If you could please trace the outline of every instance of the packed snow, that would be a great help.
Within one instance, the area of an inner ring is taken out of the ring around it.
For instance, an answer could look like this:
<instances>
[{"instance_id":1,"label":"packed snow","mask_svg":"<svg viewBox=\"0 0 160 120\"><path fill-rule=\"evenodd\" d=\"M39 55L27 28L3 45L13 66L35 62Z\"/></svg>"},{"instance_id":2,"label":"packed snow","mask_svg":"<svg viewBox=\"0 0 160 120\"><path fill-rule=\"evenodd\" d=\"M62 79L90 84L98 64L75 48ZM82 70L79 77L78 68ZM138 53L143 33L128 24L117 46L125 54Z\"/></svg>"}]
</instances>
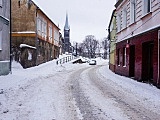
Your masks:
<instances>
[{"instance_id":1,"label":"packed snow","mask_svg":"<svg viewBox=\"0 0 160 120\"><path fill-rule=\"evenodd\" d=\"M67 110L65 103L66 103L66 99L69 99L65 93L66 89L65 87L67 80L73 71L77 70L82 68L91 67L88 63L80 64L72 64L73 60L67 63L57 65L56 59L52 61L48 62L35 67L25 69L24 70L20 64L14 61L12 63L12 74L5 76L0 76L0 120L42 120L69 120ZM159 109L160 103L160 91L155 87L151 85L144 83L137 82L129 78L117 75L110 71L108 67L108 60L104 60L100 58L97 58L97 65L105 65L98 70L97 73L99 77L105 77L116 83L120 86L127 90L128 90L137 96L141 96L141 100L144 100L144 105L150 107L151 110L155 111ZM92 101L93 101L104 110L106 110L105 106L102 105L107 103L107 107L113 110L105 112L112 112L111 115L120 116L115 118L123 118L127 117L120 113L122 112L117 108L113 108L112 103L114 101L104 101L103 98L101 102L99 98L99 90L93 87L87 88L87 84L89 84L87 80L89 78L85 77L86 73L82 74L82 78L86 79L86 84L82 82L81 86L89 92L85 94L90 94L90 96L97 94L96 97L92 97ZM77 112L77 118L80 120L84 119L82 113L77 106L74 99L70 102L72 102L73 106ZM151 101L155 106L154 108L149 105ZM64 55L59 58L65 57ZM99 103L95 101L100 101ZM118 113L115 111L119 111Z\"/></svg>"}]
</instances>

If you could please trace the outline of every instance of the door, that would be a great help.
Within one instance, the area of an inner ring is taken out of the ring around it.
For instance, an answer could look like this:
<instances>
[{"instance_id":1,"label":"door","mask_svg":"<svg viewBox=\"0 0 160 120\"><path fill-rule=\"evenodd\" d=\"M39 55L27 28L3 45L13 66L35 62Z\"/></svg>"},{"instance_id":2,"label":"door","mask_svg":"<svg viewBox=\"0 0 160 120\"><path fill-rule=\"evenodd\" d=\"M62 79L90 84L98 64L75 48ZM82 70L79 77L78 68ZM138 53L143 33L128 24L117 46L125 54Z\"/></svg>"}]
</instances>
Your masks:
<instances>
[{"instance_id":1,"label":"door","mask_svg":"<svg viewBox=\"0 0 160 120\"><path fill-rule=\"evenodd\" d=\"M154 46L153 42L146 42L142 44L142 80L143 80L147 82L152 82L153 78L153 48Z\"/></svg>"},{"instance_id":2,"label":"door","mask_svg":"<svg viewBox=\"0 0 160 120\"><path fill-rule=\"evenodd\" d=\"M134 74L135 68L135 45L131 45L133 46L130 46L130 50L129 59L129 75L130 77L134 77L135 72Z\"/></svg>"}]
</instances>

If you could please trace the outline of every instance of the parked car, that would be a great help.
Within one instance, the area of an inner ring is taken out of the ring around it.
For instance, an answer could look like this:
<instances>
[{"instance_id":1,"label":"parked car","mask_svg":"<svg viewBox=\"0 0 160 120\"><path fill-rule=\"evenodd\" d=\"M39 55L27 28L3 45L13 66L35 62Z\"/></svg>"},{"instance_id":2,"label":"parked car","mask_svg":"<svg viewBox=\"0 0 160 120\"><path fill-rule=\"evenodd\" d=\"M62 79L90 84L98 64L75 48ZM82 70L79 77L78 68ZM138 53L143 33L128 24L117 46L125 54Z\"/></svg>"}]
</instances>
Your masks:
<instances>
[{"instance_id":1,"label":"parked car","mask_svg":"<svg viewBox=\"0 0 160 120\"><path fill-rule=\"evenodd\" d=\"M96 60L90 60L89 63L89 65L96 65Z\"/></svg>"}]
</instances>

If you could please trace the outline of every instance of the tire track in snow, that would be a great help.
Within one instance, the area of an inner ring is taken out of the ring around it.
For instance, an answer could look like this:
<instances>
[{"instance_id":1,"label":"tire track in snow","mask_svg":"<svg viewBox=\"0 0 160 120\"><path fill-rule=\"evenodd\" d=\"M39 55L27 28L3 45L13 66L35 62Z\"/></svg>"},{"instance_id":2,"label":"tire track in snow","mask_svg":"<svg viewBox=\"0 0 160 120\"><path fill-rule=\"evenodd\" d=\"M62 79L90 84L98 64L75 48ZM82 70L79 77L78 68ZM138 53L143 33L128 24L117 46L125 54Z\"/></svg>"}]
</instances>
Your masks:
<instances>
[{"instance_id":1,"label":"tire track in snow","mask_svg":"<svg viewBox=\"0 0 160 120\"><path fill-rule=\"evenodd\" d=\"M91 67L89 67L87 68L81 69L77 71L74 72L70 77L71 81L70 82L70 87L72 91L73 99L75 99L76 105L79 110L80 111L77 111L79 115L80 115L79 120L104 120L99 118L98 118L96 114L94 113L95 109L99 110L100 111L99 109L95 108L95 106L89 101L88 97L86 97L83 91L80 86L79 82L82 80L80 76L83 71L89 68Z\"/></svg>"},{"instance_id":2,"label":"tire track in snow","mask_svg":"<svg viewBox=\"0 0 160 120\"><path fill-rule=\"evenodd\" d=\"M103 78L99 78L96 71L102 66L97 66L92 69L89 70L88 74L93 85L97 87L103 93L105 97L111 99L117 103L113 105L119 108L128 116L130 120L155 120L159 119L159 115L149 110L149 108L144 108L134 97L134 95L130 94L129 91L124 90L124 89L117 85L115 83L108 79L104 78L107 82L104 83L101 79Z\"/></svg>"}]
</instances>

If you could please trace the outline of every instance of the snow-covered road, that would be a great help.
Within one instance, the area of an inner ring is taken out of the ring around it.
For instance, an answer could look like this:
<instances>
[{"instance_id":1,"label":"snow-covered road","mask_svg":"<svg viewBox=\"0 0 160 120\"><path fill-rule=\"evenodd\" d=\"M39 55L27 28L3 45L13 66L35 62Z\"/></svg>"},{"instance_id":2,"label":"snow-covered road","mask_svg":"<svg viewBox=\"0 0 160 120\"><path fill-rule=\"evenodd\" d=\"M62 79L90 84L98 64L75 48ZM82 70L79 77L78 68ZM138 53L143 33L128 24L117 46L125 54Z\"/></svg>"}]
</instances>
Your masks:
<instances>
[{"instance_id":1,"label":"snow-covered road","mask_svg":"<svg viewBox=\"0 0 160 120\"><path fill-rule=\"evenodd\" d=\"M130 88L129 89L120 85L118 81L116 82L110 78L112 77L107 76L108 73L102 75L102 70L106 70L107 68L108 67L104 66L99 65L99 66L90 67L85 69L81 69L76 71L70 76L70 81L71 79L70 85L72 93L72 97L75 99L77 108L79 108L79 112L82 119L87 120L114 120L112 119L119 120L155 120L159 119L160 115L160 108L159 99L156 103L156 101L149 101L153 99L152 98L144 97L142 95L145 91L138 95L132 92ZM150 96L154 94L153 91L146 91ZM119 81L122 82L121 77L117 76L120 80ZM157 91L156 95L160 93ZM143 90L147 90L145 89L143 88Z\"/></svg>"},{"instance_id":2,"label":"snow-covered road","mask_svg":"<svg viewBox=\"0 0 160 120\"><path fill-rule=\"evenodd\" d=\"M50 62L41 66L34 68L23 70L24 69L16 70L12 75L4 76L0 76L0 120L158 120L160 116L160 90L155 87L148 84L140 83L133 80L125 77L119 76L111 72L108 68L107 61L102 60L98 59L98 65L94 66L90 66L86 63L87 64L72 64L70 63L62 65L57 66L56 61Z\"/></svg>"}]
</instances>

